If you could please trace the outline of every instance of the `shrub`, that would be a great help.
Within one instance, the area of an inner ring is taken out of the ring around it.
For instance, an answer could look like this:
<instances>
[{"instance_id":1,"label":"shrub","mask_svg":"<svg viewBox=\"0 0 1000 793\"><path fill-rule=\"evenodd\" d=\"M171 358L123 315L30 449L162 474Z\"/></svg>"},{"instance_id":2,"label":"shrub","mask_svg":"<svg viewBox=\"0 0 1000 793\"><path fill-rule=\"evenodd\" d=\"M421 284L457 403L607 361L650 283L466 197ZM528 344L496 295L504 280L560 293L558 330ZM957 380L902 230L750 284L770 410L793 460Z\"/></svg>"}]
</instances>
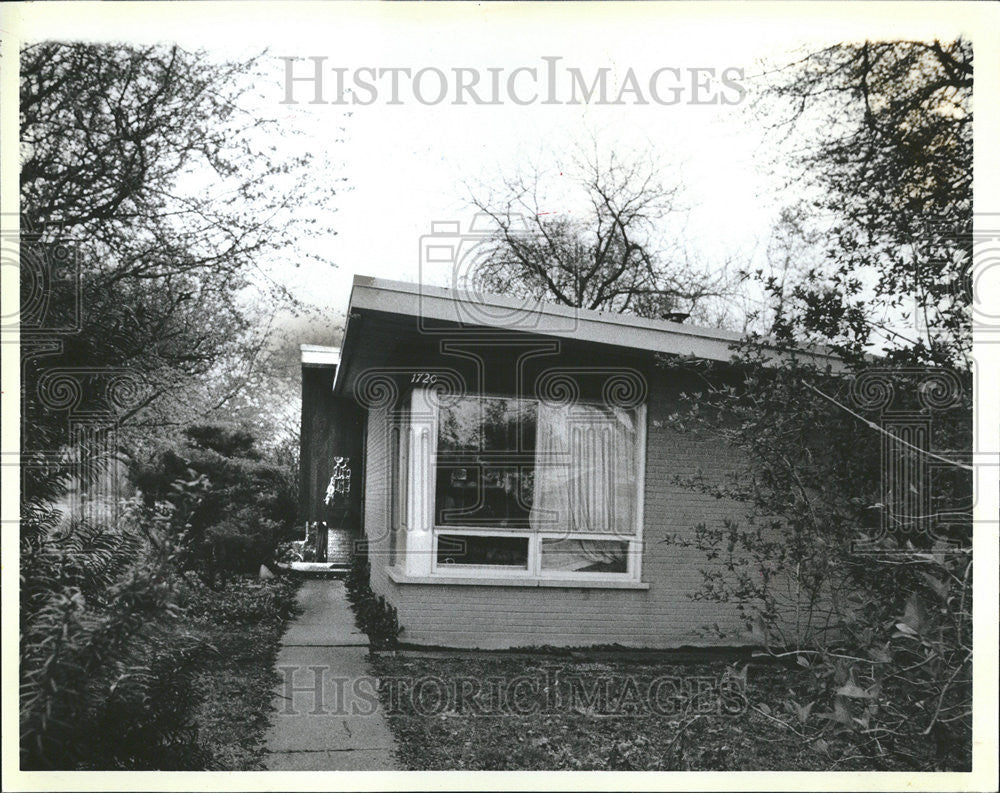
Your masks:
<instances>
[{"instance_id":1,"label":"shrub","mask_svg":"<svg viewBox=\"0 0 1000 793\"><path fill-rule=\"evenodd\" d=\"M360 629L368 636L373 649L395 648L400 630L397 611L382 595L376 596L372 595L364 598L359 602L357 612L357 619Z\"/></svg>"},{"instance_id":2,"label":"shrub","mask_svg":"<svg viewBox=\"0 0 1000 793\"><path fill-rule=\"evenodd\" d=\"M176 547L171 538L184 533L184 518L199 494L180 484L172 509L142 510L135 504L113 525L93 525L81 521L63 525L53 509L37 501L23 505L21 522L20 707L21 764L24 769L146 768L199 766L197 747L187 727L190 703L176 693L184 686L185 650L161 643L162 629L180 613L177 604Z\"/></svg>"},{"instance_id":3,"label":"shrub","mask_svg":"<svg viewBox=\"0 0 1000 793\"><path fill-rule=\"evenodd\" d=\"M143 494L147 505L173 499L173 483L181 478L203 482L204 497L192 515L182 540L184 552L181 564L184 569L194 571L213 588L223 577L236 573L255 573L261 565L273 562L278 545L293 528L296 508L294 485L285 470L262 459L251 436L243 431L208 425L186 428L183 442L160 446L147 461L132 463L132 478Z\"/></svg>"},{"instance_id":4,"label":"shrub","mask_svg":"<svg viewBox=\"0 0 1000 793\"><path fill-rule=\"evenodd\" d=\"M397 610L382 596L375 594L370 585L370 563L366 546L360 549L356 547L351 559L351 564L345 579L345 587L348 599L352 606L358 628L368 636L372 649L380 649L395 648L399 633L403 630L399 627Z\"/></svg>"},{"instance_id":5,"label":"shrub","mask_svg":"<svg viewBox=\"0 0 1000 793\"><path fill-rule=\"evenodd\" d=\"M299 540L287 541L279 543L275 553L275 562L286 564L297 561L304 561L303 554L303 541Z\"/></svg>"},{"instance_id":6,"label":"shrub","mask_svg":"<svg viewBox=\"0 0 1000 793\"><path fill-rule=\"evenodd\" d=\"M91 729L94 742L80 766L85 769L188 770L206 770L212 767L212 757L199 742L197 729L191 718L198 703L192 684L193 676L212 648L204 642L194 639L180 640L173 635L159 638L151 646L146 664L136 670L122 670L95 716Z\"/></svg>"},{"instance_id":7,"label":"shrub","mask_svg":"<svg viewBox=\"0 0 1000 793\"><path fill-rule=\"evenodd\" d=\"M255 579L235 579L230 581L224 591L220 593L199 585L192 586L183 603L185 610L192 616L221 624L245 624L281 621L291 618L296 612L295 594L297 587L296 581L286 578L278 578L270 581L259 581Z\"/></svg>"},{"instance_id":8,"label":"shrub","mask_svg":"<svg viewBox=\"0 0 1000 793\"><path fill-rule=\"evenodd\" d=\"M367 592L371 592L370 585L370 564L366 547L356 547L351 555L351 562L345 580L345 588L349 602L355 606Z\"/></svg>"},{"instance_id":9,"label":"shrub","mask_svg":"<svg viewBox=\"0 0 1000 793\"><path fill-rule=\"evenodd\" d=\"M740 386L722 385L688 397L685 409L670 419L674 429L721 438L741 463L728 478L678 477L677 481L695 490L745 505L743 519L693 527L691 533L666 540L703 552L702 587L692 596L735 605L757 644L774 657L796 660L804 681L783 705L789 726L823 753L831 735L854 733L874 759L896 757L922 770L965 769L970 763L972 700L971 472L961 462L963 449L971 448L971 389L958 373L933 367L856 364L850 378L791 361L777 368L749 343ZM880 417L855 394L866 381L890 396L893 412L926 422L928 447L907 446L860 411ZM947 474L913 481L907 477L923 468L931 448ZM927 498L904 510L890 503L901 492ZM954 379L954 390L930 391Z\"/></svg>"}]
</instances>

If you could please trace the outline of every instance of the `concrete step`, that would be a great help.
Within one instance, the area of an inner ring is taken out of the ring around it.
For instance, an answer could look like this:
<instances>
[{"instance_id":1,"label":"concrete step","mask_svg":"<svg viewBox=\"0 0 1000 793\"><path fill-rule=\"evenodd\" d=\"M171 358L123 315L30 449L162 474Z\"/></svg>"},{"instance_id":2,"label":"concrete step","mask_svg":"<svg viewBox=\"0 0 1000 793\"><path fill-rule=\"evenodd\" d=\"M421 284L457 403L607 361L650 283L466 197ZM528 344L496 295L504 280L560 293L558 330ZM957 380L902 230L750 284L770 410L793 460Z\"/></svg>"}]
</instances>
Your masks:
<instances>
[{"instance_id":1,"label":"concrete step","mask_svg":"<svg viewBox=\"0 0 1000 793\"><path fill-rule=\"evenodd\" d=\"M333 562L292 562L287 564L282 563L277 565L280 569L300 578L313 579L342 579L346 577L350 567L349 563Z\"/></svg>"}]
</instances>

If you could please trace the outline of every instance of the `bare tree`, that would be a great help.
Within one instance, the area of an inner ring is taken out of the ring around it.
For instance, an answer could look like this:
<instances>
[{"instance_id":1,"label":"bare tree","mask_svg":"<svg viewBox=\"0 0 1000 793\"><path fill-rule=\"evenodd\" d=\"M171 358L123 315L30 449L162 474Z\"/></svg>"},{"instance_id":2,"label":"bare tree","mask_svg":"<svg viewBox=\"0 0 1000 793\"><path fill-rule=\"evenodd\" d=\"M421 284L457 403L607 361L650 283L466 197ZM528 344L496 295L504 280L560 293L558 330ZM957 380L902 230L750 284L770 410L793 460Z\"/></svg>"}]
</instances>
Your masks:
<instances>
[{"instance_id":1,"label":"bare tree","mask_svg":"<svg viewBox=\"0 0 1000 793\"><path fill-rule=\"evenodd\" d=\"M526 297L535 297L574 307L681 320L693 315L702 320L711 317L710 299L727 297L733 290L727 261L714 270L694 263L681 242L664 243L661 222L669 216L681 217L680 186L664 184L650 155L627 160L613 152L601 157L595 148L589 152L576 154L558 168L558 176L529 166L503 178L498 189L474 192L470 203L491 219L496 228L483 256L476 262L473 275L484 289ZM582 198L579 211L553 211L551 183L560 177Z\"/></svg>"}]
</instances>

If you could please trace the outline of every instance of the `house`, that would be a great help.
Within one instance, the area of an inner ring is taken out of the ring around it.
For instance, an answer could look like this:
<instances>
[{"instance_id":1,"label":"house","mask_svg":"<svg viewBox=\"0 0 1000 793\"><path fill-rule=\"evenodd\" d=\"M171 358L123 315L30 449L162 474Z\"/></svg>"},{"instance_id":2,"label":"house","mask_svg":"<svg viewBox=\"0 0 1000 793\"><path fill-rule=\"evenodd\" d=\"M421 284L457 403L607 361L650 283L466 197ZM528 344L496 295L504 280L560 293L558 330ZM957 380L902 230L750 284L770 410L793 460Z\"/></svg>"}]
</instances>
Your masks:
<instances>
[{"instance_id":1,"label":"house","mask_svg":"<svg viewBox=\"0 0 1000 793\"><path fill-rule=\"evenodd\" d=\"M335 397L332 389L333 381L340 359L340 348L319 345L301 344L302 402L300 436L299 495L299 518L305 525L305 537L312 542L316 560L344 567L349 560L354 540L360 536L361 491L346 489L343 482L351 460L360 460L365 414L354 401ZM342 492L326 495L332 481L336 492L338 480Z\"/></svg>"},{"instance_id":2,"label":"house","mask_svg":"<svg viewBox=\"0 0 1000 793\"><path fill-rule=\"evenodd\" d=\"M482 648L611 644L654 648L749 642L734 607L690 597L701 586L705 555L664 540L744 514L740 506L682 486L674 479L699 471L720 478L735 465L731 449L669 429L665 419L678 408L681 392L698 386L699 373L681 374L658 365L663 356L686 356L727 363L736 334L673 322L644 319L358 276L354 280L340 354L304 349L303 367L315 367L303 389L303 427L323 448L303 458L304 493L314 504L334 486L332 458L349 458L349 490L332 496L343 505L343 525L368 542L372 588L397 609L402 641L416 645Z\"/></svg>"}]
</instances>

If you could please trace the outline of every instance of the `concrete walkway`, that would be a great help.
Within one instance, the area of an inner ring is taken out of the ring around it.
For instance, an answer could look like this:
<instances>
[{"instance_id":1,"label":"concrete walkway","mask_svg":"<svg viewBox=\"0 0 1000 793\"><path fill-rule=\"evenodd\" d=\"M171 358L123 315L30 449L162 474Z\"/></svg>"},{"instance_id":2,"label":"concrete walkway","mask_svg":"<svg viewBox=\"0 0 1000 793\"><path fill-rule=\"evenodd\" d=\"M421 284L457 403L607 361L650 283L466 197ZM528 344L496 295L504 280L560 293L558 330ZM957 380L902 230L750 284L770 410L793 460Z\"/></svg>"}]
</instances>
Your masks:
<instances>
[{"instance_id":1,"label":"concrete walkway","mask_svg":"<svg viewBox=\"0 0 1000 793\"><path fill-rule=\"evenodd\" d=\"M398 768L394 756L395 744L379 704L375 680L366 660L368 649L368 638L356 629L342 581L305 580L297 595L303 613L291 623L282 640L276 664L281 681L275 693L274 709L266 739L266 767L271 770L377 770Z\"/></svg>"}]
</instances>

